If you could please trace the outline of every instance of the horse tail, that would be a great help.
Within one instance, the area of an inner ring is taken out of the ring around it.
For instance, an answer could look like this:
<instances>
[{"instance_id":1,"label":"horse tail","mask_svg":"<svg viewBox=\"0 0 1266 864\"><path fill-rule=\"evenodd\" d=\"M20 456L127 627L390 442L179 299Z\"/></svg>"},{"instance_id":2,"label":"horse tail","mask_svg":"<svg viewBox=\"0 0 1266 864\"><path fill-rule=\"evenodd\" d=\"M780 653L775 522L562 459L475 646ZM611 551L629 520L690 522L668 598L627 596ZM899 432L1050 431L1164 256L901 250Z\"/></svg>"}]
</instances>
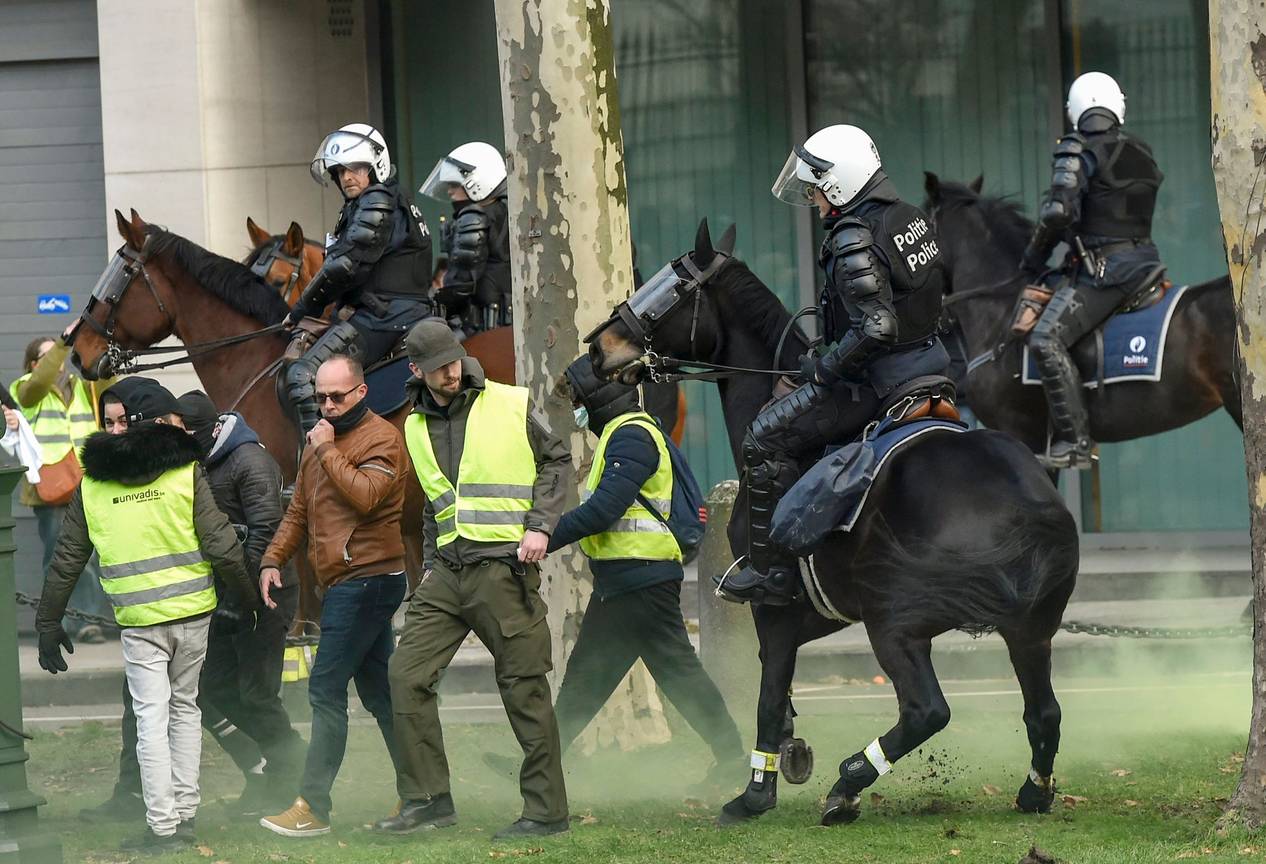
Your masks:
<instances>
[{"instance_id":1,"label":"horse tail","mask_svg":"<svg viewBox=\"0 0 1266 864\"><path fill-rule=\"evenodd\" d=\"M854 570L856 580L881 598L884 619L898 627L958 629L978 636L1025 617L1047 598L1060 592L1071 593L1079 563L1077 534L1072 517L1061 504L1033 502L1032 507L1016 514L994 544L970 549L948 549L938 544L901 542L882 518L870 529L882 535L871 547L881 550Z\"/></svg>"}]
</instances>

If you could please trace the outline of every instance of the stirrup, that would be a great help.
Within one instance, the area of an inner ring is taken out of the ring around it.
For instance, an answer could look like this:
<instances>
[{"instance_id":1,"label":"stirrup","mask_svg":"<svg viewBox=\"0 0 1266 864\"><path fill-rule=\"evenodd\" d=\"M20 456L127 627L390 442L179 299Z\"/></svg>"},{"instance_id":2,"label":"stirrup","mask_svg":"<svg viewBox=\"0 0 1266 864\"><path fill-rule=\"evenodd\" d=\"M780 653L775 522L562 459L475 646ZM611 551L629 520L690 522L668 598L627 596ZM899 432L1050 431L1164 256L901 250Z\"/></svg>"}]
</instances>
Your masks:
<instances>
[{"instance_id":1,"label":"stirrup","mask_svg":"<svg viewBox=\"0 0 1266 864\"><path fill-rule=\"evenodd\" d=\"M734 561L720 577L712 577L715 585L714 594L716 597L734 602L746 602L725 593L724 588L725 580L731 575L748 559L749 555L745 554Z\"/></svg>"},{"instance_id":2,"label":"stirrup","mask_svg":"<svg viewBox=\"0 0 1266 864\"><path fill-rule=\"evenodd\" d=\"M1047 470L1088 470L1100 459L1092 444L1092 447L1084 451L1078 448L1071 449L1064 454L1059 456L1052 455L1049 445L1045 454L1035 454L1040 465Z\"/></svg>"}]
</instances>

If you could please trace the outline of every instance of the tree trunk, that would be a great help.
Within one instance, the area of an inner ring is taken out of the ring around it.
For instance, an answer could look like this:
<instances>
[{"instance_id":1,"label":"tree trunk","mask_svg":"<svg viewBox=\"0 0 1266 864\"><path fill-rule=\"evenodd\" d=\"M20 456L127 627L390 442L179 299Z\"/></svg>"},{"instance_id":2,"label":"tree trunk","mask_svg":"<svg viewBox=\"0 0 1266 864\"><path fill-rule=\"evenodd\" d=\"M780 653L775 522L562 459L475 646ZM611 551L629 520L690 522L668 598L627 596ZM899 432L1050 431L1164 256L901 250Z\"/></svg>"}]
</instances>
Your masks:
<instances>
[{"instance_id":1,"label":"tree trunk","mask_svg":"<svg viewBox=\"0 0 1266 864\"><path fill-rule=\"evenodd\" d=\"M576 430L570 403L554 394L554 386L568 365L582 352L581 336L606 317L613 306L632 291L632 254L610 14L607 0L495 0L508 174L517 379L530 389L532 403L544 409L554 430ZM596 738L625 748L668 739L667 727L649 675L639 661L630 679L621 684L581 746L592 746ZM591 590L582 575L584 557L574 548L550 556L541 569L554 643L555 682L560 680ZM580 480L593 453L585 431L572 431L571 444Z\"/></svg>"},{"instance_id":2,"label":"tree trunk","mask_svg":"<svg viewBox=\"0 0 1266 864\"><path fill-rule=\"evenodd\" d=\"M1262 195L1266 192L1266 26L1259 0L1212 0L1210 7L1212 134L1214 175L1226 254L1236 302L1240 384L1243 401L1243 425L1250 503L1254 601L1253 693L1250 732L1241 779L1222 821L1256 828L1266 824L1266 628L1262 627L1266 606L1266 269L1262 268L1266 242Z\"/></svg>"}]
</instances>

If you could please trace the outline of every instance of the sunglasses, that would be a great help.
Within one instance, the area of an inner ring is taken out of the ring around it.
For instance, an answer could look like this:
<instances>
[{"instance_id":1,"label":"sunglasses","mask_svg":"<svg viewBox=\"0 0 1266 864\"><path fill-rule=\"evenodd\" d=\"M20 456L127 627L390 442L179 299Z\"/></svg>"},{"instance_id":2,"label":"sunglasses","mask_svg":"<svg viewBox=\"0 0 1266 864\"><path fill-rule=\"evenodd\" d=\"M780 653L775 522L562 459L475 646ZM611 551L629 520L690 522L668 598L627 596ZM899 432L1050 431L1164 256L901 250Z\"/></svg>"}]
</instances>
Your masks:
<instances>
[{"instance_id":1,"label":"sunglasses","mask_svg":"<svg viewBox=\"0 0 1266 864\"><path fill-rule=\"evenodd\" d=\"M341 392L332 392L324 393L317 391L315 395L318 404L323 404L328 400L332 401L335 405L341 405L349 395L359 389L360 384L348 390Z\"/></svg>"}]
</instances>

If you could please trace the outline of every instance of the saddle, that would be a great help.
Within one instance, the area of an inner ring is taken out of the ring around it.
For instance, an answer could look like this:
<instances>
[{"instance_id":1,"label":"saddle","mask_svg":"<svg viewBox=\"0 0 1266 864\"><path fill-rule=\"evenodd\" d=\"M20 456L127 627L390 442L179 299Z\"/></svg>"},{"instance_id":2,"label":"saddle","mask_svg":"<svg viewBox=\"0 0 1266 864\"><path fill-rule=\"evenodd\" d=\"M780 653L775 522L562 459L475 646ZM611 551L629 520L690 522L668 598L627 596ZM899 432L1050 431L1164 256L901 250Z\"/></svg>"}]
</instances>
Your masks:
<instances>
[{"instance_id":1,"label":"saddle","mask_svg":"<svg viewBox=\"0 0 1266 864\"><path fill-rule=\"evenodd\" d=\"M962 422L956 406L956 388L952 380L942 375L927 375L913 379L894 389L881 405L881 416L888 418L896 425L924 419L935 419Z\"/></svg>"},{"instance_id":2,"label":"saddle","mask_svg":"<svg viewBox=\"0 0 1266 864\"><path fill-rule=\"evenodd\" d=\"M1030 284L1023 288L1012 314L1010 331L1013 338L1024 338L1031 332L1056 290L1046 285ZM1158 263L1140 282L1138 288L1112 315L1131 313L1151 307L1162 300L1172 284L1165 276L1166 266Z\"/></svg>"}]
</instances>

